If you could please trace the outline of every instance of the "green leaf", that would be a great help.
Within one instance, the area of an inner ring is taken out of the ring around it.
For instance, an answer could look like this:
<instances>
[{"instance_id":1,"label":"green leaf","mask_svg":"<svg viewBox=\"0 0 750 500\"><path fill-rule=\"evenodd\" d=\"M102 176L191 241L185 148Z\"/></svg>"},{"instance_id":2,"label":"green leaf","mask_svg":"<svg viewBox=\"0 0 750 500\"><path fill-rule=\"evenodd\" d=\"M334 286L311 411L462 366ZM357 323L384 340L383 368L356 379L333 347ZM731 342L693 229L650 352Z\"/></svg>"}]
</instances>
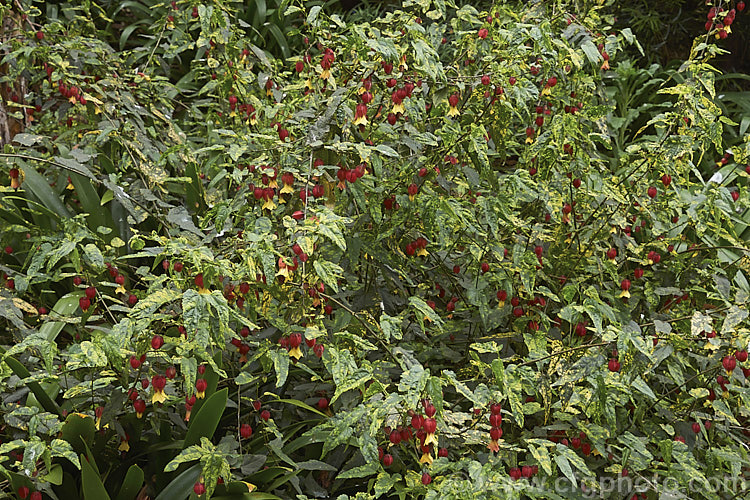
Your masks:
<instances>
[{"instance_id":1,"label":"green leaf","mask_svg":"<svg viewBox=\"0 0 750 500\"><path fill-rule=\"evenodd\" d=\"M296 468L297 466L296 462L292 459L283 451L282 446L282 441L280 437L276 439L267 443L267 445L275 455L283 461L292 466Z\"/></svg>"},{"instance_id":2,"label":"green leaf","mask_svg":"<svg viewBox=\"0 0 750 500\"><path fill-rule=\"evenodd\" d=\"M328 415L313 407L301 401L293 399L282 399L278 398L276 394L268 392L264 394L270 396L277 398L273 401L275 402L291 404L298 407L317 414L325 418L328 418Z\"/></svg>"},{"instance_id":3,"label":"green leaf","mask_svg":"<svg viewBox=\"0 0 750 500\"><path fill-rule=\"evenodd\" d=\"M382 313L379 320L380 326L384 334L386 342L392 338L396 340L402 339L403 335L401 328L401 322L400 318L390 316L384 313Z\"/></svg>"},{"instance_id":4,"label":"green leaf","mask_svg":"<svg viewBox=\"0 0 750 500\"><path fill-rule=\"evenodd\" d=\"M638 375L632 382L632 386L636 388L640 392L647 396L652 400L657 400L656 396L646 382Z\"/></svg>"},{"instance_id":5,"label":"green leaf","mask_svg":"<svg viewBox=\"0 0 750 500\"><path fill-rule=\"evenodd\" d=\"M83 256L85 264L96 271L101 272L105 270L105 265L104 258L101 252L97 246L91 243L90 243L83 246Z\"/></svg>"},{"instance_id":6,"label":"green leaf","mask_svg":"<svg viewBox=\"0 0 750 500\"><path fill-rule=\"evenodd\" d=\"M50 397L39 383L31 381L27 381L26 384L28 388L32 391L38 401L46 411L57 415L61 415L61 411L57 404ZM0 355L2 355L5 362L10 368L16 376L23 380L31 376L30 374L24 365L11 356L6 356L6 351L0 347Z\"/></svg>"},{"instance_id":7,"label":"green leaf","mask_svg":"<svg viewBox=\"0 0 750 500\"><path fill-rule=\"evenodd\" d=\"M95 431L96 432L94 418L89 415L78 413L70 413L66 418L61 430L61 438L70 444L78 455L82 454L87 451L88 444L93 442Z\"/></svg>"},{"instance_id":8,"label":"green leaf","mask_svg":"<svg viewBox=\"0 0 750 500\"><path fill-rule=\"evenodd\" d=\"M734 332L736 327L748 318L749 312L745 309L741 308L736 305L732 305L727 313L722 324L721 336L727 336Z\"/></svg>"},{"instance_id":9,"label":"green leaf","mask_svg":"<svg viewBox=\"0 0 750 500\"><path fill-rule=\"evenodd\" d=\"M206 451L200 445L194 445L184 449L164 467L164 472L172 472L178 469L181 464L195 461L201 459Z\"/></svg>"},{"instance_id":10,"label":"green leaf","mask_svg":"<svg viewBox=\"0 0 750 500\"><path fill-rule=\"evenodd\" d=\"M551 458L547 447L553 444L549 441L540 439L529 439L525 441L529 444L529 449L536 460L547 475L552 475L553 471Z\"/></svg>"},{"instance_id":11,"label":"green leaf","mask_svg":"<svg viewBox=\"0 0 750 500\"><path fill-rule=\"evenodd\" d=\"M44 136L32 134L24 133L18 133L13 136L13 142L16 142L24 146L29 147L43 140Z\"/></svg>"},{"instance_id":12,"label":"green leaf","mask_svg":"<svg viewBox=\"0 0 750 500\"><path fill-rule=\"evenodd\" d=\"M309 460L302 462L297 462L297 467L302 470L312 470L316 471L319 470L323 470L331 472L336 472L338 469L329 464L322 462L318 460Z\"/></svg>"},{"instance_id":13,"label":"green leaf","mask_svg":"<svg viewBox=\"0 0 750 500\"><path fill-rule=\"evenodd\" d=\"M626 432L618 437L618 441L628 448L631 453L629 460L633 465L636 470L641 470L649 466L649 463L653 460L653 456L646 448L647 438L636 437L631 432Z\"/></svg>"},{"instance_id":14,"label":"green leaf","mask_svg":"<svg viewBox=\"0 0 750 500\"><path fill-rule=\"evenodd\" d=\"M142 469L136 465L131 465L124 479L116 500L131 500L135 498L142 487L144 479L144 473Z\"/></svg>"},{"instance_id":15,"label":"green leaf","mask_svg":"<svg viewBox=\"0 0 750 500\"><path fill-rule=\"evenodd\" d=\"M339 247L342 251L346 251L346 243L342 233L340 229L336 226L332 224L321 224L318 228L318 232L329 239Z\"/></svg>"},{"instance_id":16,"label":"green leaf","mask_svg":"<svg viewBox=\"0 0 750 500\"><path fill-rule=\"evenodd\" d=\"M23 169L25 178L23 186L27 189L49 210L62 218L68 218L72 215L63 204L60 197L52 191L46 179L39 174L35 168L25 165Z\"/></svg>"},{"instance_id":17,"label":"green leaf","mask_svg":"<svg viewBox=\"0 0 750 500\"><path fill-rule=\"evenodd\" d=\"M338 280L343 274L343 269L337 264L324 260L316 259L313 264L317 274L325 284L331 288L334 292L338 293Z\"/></svg>"},{"instance_id":18,"label":"green leaf","mask_svg":"<svg viewBox=\"0 0 750 500\"><path fill-rule=\"evenodd\" d=\"M89 463L85 456L82 454L80 458L81 468L82 491L84 500L109 500L110 498L105 487L100 478L99 475Z\"/></svg>"},{"instance_id":19,"label":"green leaf","mask_svg":"<svg viewBox=\"0 0 750 500\"><path fill-rule=\"evenodd\" d=\"M63 481L63 470L60 464L54 464L50 469L48 473L42 476L42 480L48 482L57 486L61 485ZM76 456L76 462L80 463Z\"/></svg>"},{"instance_id":20,"label":"green leaf","mask_svg":"<svg viewBox=\"0 0 750 500\"><path fill-rule=\"evenodd\" d=\"M187 469L169 483L158 495L155 500L180 500L188 498L193 491L193 487L200 477L202 469L201 464L197 464Z\"/></svg>"},{"instance_id":21,"label":"green leaf","mask_svg":"<svg viewBox=\"0 0 750 500\"><path fill-rule=\"evenodd\" d=\"M183 443L183 450L199 443L201 437L206 437L210 439L213 435L226 408L228 399L228 389L224 388L208 397L205 402L194 416L191 417L190 424Z\"/></svg>"},{"instance_id":22,"label":"green leaf","mask_svg":"<svg viewBox=\"0 0 750 500\"><path fill-rule=\"evenodd\" d=\"M83 292L72 292L65 295L56 302L49 315L51 319L59 317L65 318L69 317L76 311L79 306L79 299L83 296ZM39 332L50 341L54 341L66 323L60 321L47 321L40 327Z\"/></svg>"},{"instance_id":23,"label":"green leaf","mask_svg":"<svg viewBox=\"0 0 750 500\"><path fill-rule=\"evenodd\" d=\"M586 465L582 458L571 448L562 444L557 444L556 447L557 454L555 456L555 461L558 465L565 476L571 481L573 485L577 485L576 479L572 469L571 465L586 477L589 478L594 477Z\"/></svg>"},{"instance_id":24,"label":"green leaf","mask_svg":"<svg viewBox=\"0 0 750 500\"><path fill-rule=\"evenodd\" d=\"M603 59L596 46L591 40L586 40L581 44L581 48L584 53L588 59L592 64L598 65Z\"/></svg>"},{"instance_id":25,"label":"green leaf","mask_svg":"<svg viewBox=\"0 0 750 500\"><path fill-rule=\"evenodd\" d=\"M87 340L80 343L81 350L89 366L98 367L102 367L107 366L107 357L103 350L96 344Z\"/></svg>"},{"instance_id":26,"label":"green leaf","mask_svg":"<svg viewBox=\"0 0 750 500\"><path fill-rule=\"evenodd\" d=\"M281 387L286 381L289 370L289 353L280 349L275 350L271 350L267 353L273 362L277 380L276 381L276 388Z\"/></svg>"},{"instance_id":27,"label":"green leaf","mask_svg":"<svg viewBox=\"0 0 750 500\"><path fill-rule=\"evenodd\" d=\"M458 393L473 403L475 407L482 407L487 402L481 400L475 396L474 392L465 385L464 383L457 380L456 376L454 372L450 370L442 370L442 377L450 382L455 388Z\"/></svg>"},{"instance_id":28,"label":"green leaf","mask_svg":"<svg viewBox=\"0 0 750 500\"><path fill-rule=\"evenodd\" d=\"M554 458L560 470L568 479L572 483L574 487L577 487L577 483L575 475L569 462L566 455L562 454L557 454Z\"/></svg>"},{"instance_id":29,"label":"green leaf","mask_svg":"<svg viewBox=\"0 0 750 500\"><path fill-rule=\"evenodd\" d=\"M320 12L322 8L322 7L318 5L311 7L306 20L306 23L314 26L318 26L316 21Z\"/></svg>"},{"instance_id":30,"label":"green leaf","mask_svg":"<svg viewBox=\"0 0 750 500\"><path fill-rule=\"evenodd\" d=\"M339 397L348 391L360 388L363 389L365 384L373 378L373 374L369 371L364 369L359 369L352 373L348 374L348 377L344 380L336 383L336 390L330 402L331 404L338 400Z\"/></svg>"},{"instance_id":31,"label":"green leaf","mask_svg":"<svg viewBox=\"0 0 750 500\"><path fill-rule=\"evenodd\" d=\"M92 230L96 230L99 226L110 227L114 226L111 216L108 211L101 209L101 201L95 189L92 185L92 180L76 173L71 173L70 177L83 209L89 214L87 219L88 225Z\"/></svg>"},{"instance_id":32,"label":"green leaf","mask_svg":"<svg viewBox=\"0 0 750 500\"><path fill-rule=\"evenodd\" d=\"M347 470L337 475L337 479L346 479L367 477L372 475L380 469L380 464L377 462L371 462L364 465L355 467Z\"/></svg>"},{"instance_id":33,"label":"green leaf","mask_svg":"<svg viewBox=\"0 0 750 500\"><path fill-rule=\"evenodd\" d=\"M401 480L401 474L389 474L384 471L378 474L375 485L374 490L376 499L390 491L394 486L397 482Z\"/></svg>"},{"instance_id":34,"label":"green leaf","mask_svg":"<svg viewBox=\"0 0 750 500\"><path fill-rule=\"evenodd\" d=\"M390 157L396 158L400 155L392 148L386 145L381 144L376 146L375 145L375 150L385 156Z\"/></svg>"},{"instance_id":35,"label":"green leaf","mask_svg":"<svg viewBox=\"0 0 750 500\"><path fill-rule=\"evenodd\" d=\"M420 315L418 319L422 319L424 317L428 318L437 328L442 328L444 322L442 318L422 299L419 297L413 296L409 298L409 304L417 310L416 314Z\"/></svg>"}]
</instances>

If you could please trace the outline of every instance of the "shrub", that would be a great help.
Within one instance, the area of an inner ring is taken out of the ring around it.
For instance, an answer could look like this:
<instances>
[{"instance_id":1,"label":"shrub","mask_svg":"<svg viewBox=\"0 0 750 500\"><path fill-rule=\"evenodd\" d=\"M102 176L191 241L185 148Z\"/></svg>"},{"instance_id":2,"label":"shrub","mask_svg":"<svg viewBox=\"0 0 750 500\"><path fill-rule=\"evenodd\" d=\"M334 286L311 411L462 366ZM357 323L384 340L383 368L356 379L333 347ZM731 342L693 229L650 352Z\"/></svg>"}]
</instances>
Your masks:
<instances>
[{"instance_id":1,"label":"shrub","mask_svg":"<svg viewBox=\"0 0 750 500\"><path fill-rule=\"evenodd\" d=\"M703 37L674 79L655 85L670 101L634 133L613 117L602 77L634 37L628 29L611 34L595 7L576 16L541 5L496 5L488 13L444 3L409 3L370 22L348 24L318 8L287 7L286 16L304 16L303 53L280 61L249 42L232 3L154 5L156 45L136 71L128 69L134 53L113 51L83 20L46 23L41 39L31 32L6 44L7 82L26 85L27 92L9 108L29 125L0 156L10 177L1 192L4 343L2 469L14 493L22 487L63 498L133 498L142 488L149 497L303 498L333 495L456 498L496 497L569 498L586 492L661 495L674 486L694 498L715 498L708 480L739 477L748 464L745 449L747 346L747 247L739 237L748 204L744 178L750 143L746 138L723 157L722 127L736 125L712 102L713 70L707 61L720 50ZM185 77L170 82L170 64L194 53Z\"/></svg>"}]
</instances>

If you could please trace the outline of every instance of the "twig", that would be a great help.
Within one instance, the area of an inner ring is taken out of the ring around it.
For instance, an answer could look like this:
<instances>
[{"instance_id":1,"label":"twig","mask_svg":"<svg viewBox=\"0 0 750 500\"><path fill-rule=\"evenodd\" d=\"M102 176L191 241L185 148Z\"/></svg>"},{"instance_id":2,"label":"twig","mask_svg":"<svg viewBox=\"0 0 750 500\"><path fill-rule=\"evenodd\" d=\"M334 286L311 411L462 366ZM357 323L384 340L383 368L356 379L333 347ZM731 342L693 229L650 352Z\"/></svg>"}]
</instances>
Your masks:
<instances>
[{"instance_id":1,"label":"twig","mask_svg":"<svg viewBox=\"0 0 750 500\"><path fill-rule=\"evenodd\" d=\"M370 327L368 323L358 316L355 311L354 311L343 303L335 298L322 292L318 292L320 296L332 301L338 305L349 313L354 317L359 320L372 336L375 337L387 353L397 364L399 364L398 360L394 354L391 351L388 346L378 334Z\"/></svg>"}]
</instances>

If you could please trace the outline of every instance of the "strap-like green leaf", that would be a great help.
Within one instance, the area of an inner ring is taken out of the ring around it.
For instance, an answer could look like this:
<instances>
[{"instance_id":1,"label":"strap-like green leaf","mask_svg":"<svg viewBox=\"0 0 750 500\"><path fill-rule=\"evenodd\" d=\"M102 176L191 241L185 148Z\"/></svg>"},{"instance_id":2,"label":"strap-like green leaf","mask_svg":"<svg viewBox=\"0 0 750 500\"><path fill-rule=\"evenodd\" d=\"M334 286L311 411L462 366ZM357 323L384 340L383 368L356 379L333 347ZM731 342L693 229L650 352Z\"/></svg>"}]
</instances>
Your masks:
<instances>
[{"instance_id":1,"label":"strap-like green leaf","mask_svg":"<svg viewBox=\"0 0 750 500\"><path fill-rule=\"evenodd\" d=\"M196 464L186 470L169 483L159 494L155 500L183 500L189 497L193 490L194 485L199 478L201 473L201 464Z\"/></svg>"},{"instance_id":2,"label":"strap-like green leaf","mask_svg":"<svg viewBox=\"0 0 750 500\"><path fill-rule=\"evenodd\" d=\"M82 469L82 491L84 500L111 500L98 474L82 453L80 459Z\"/></svg>"},{"instance_id":3,"label":"strap-like green leaf","mask_svg":"<svg viewBox=\"0 0 750 500\"><path fill-rule=\"evenodd\" d=\"M42 175L38 173L34 167L26 164L23 165L24 179L23 185L31 193L48 209L61 217L66 218L72 216L61 201L61 197L56 194L49 185L47 181Z\"/></svg>"},{"instance_id":4,"label":"strap-like green leaf","mask_svg":"<svg viewBox=\"0 0 750 500\"><path fill-rule=\"evenodd\" d=\"M40 384L36 382L29 381L26 384L39 402L46 411L59 415L61 414L59 407L44 390ZM6 357L5 361L11 369L15 375L22 379L24 379L30 376L30 374L23 364L14 358L12 357ZM0 355L4 355L6 351L0 347Z\"/></svg>"},{"instance_id":5,"label":"strap-like green leaf","mask_svg":"<svg viewBox=\"0 0 750 500\"><path fill-rule=\"evenodd\" d=\"M72 292L59 299L54 306L50 314L50 318L61 317L66 317L71 315L79 306L79 300L83 293L81 292ZM66 323L59 321L47 321L41 326L39 331L50 341L54 341Z\"/></svg>"},{"instance_id":6,"label":"strap-like green leaf","mask_svg":"<svg viewBox=\"0 0 750 500\"><path fill-rule=\"evenodd\" d=\"M192 417L188 431L183 444L183 449L199 443L201 437L211 438L217 428L222 415L226 407L228 398L228 389L224 388L210 396L201 407L196 414Z\"/></svg>"},{"instance_id":7,"label":"strap-like green leaf","mask_svg":"<svg viewBox=\"0 0 750 500\"><path fill-rule=\"evenodd\" d=\"M144 477L144 473L142 469L136 465L132 465L127 472L116 500L133 500L143 485Z\"/></svg>"}]
</instances>

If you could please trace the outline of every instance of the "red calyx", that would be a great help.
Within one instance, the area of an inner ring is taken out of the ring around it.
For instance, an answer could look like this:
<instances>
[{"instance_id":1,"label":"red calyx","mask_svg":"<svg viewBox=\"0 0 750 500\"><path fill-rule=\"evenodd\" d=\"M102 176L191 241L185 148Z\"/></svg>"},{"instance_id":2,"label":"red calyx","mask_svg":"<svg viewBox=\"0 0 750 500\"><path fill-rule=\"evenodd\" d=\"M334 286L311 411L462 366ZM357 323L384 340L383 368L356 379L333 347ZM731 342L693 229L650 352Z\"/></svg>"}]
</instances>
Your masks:
<instances>
[{"instance_id":1,"label":"red calyx","mask_svg":"<svg viewBox=\"0 0 750 500\"><path fill-rule=\"evenodd\" d=\"M436 430L437 423L435 419L433 418L427 418L426 420L425 418L423 425L424 429L427 434L434 434Z\"/></svg>"},{"instance_id":2,"label":"red calyx","mask_svg":"<svg viewBox=\"0 0 750 500\"><path fill-rule=\"evenodd\" d=\"M162 336L160 335L154 335L151 340L151 344L152 348L156 350L160 349L163 345L164 344L164 340Z\"/></svg>"},{"instance_id":3,"label":"red calyx","mask_svg":"<svg viewBox=\"0 0 750 500\"><path fill-rule=\"evenodd\" d=\"M246 439L251 437L253 433L253 431L252 427L248 424L242 424L240 428L240 434L243 439Z\"/></svg>"}]
</instances>

